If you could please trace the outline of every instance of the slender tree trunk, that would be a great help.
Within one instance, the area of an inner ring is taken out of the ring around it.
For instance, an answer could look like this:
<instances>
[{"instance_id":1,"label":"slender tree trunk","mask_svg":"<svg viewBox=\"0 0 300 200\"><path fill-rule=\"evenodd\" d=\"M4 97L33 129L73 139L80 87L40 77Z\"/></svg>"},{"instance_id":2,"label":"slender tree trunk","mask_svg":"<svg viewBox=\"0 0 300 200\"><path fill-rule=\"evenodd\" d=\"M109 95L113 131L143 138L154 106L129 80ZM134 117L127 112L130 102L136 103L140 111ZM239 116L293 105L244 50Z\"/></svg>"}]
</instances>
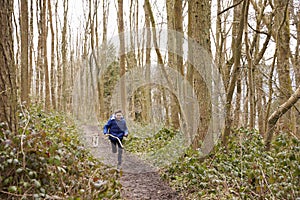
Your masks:
<instances>
[{"instance_id":1,"label":"slender tree trunk","mask_svg":"<svg viewBox=\"0 0 300 200\"><path fill-rule=\"evenodd\" d=\"M146 34L146 62L146 80L149 84L150 80L150 76L151 72L150 68L151 64L151 47L150 49L151 43L151 36L152 36L150 28L150 16L148 10L149 9L145 9L145 16ZM149 122L150 118L151 120L150 114L151 110L151 89L149 85L148 84L145 88L144 93L145 91L145 101L144 101L146 105L142 110L142 114L143 112L147 112L145 116L142 115L142 117L145 122Z\"/></svg>"},{"instance_id":2,"label":"slender tree trunk","mask_svg":"<svg viewBox=\"0 0 300 200\"><path fill-rule=\"evenodd\" d=\"M249 107L250 111L249 120L249 128L252 129L254 128L255 124L255 100L254 81L254 66L252 60L253 59L251 55L249 42L248 41L248 30L247 26L248 20L248 16L245 16L245 26L244 24L245 33L244 31L245 36L245 40L244 38L246 49L246 55L248 67L247 73L248 77L248 92L249 98L248 96L249 102Z\"/></svg>"},{"instance_id":3,"label":"slender tree trunk","mask_svg":"<svg viewBox=\"0 0 300 200\"><path fill-rule=\"evenodd\" d=\"M13 43L13 39L12 35L13 31L12 25L13 5L13 1L8 0L0 1L0 23L1 27L0 32L1 37L0 38L0 62L1 66L0 73L0 94L1 92L0 99L1 99L0 104L0 121L5 122L10 130L15 134L17 134L18 125L17 110L17 100L16 77L16 67L14 62Z\"/></svg>"},{"instance_id":4,"label":"slender tree trunk","mask_svg":"<svg viewBox=\"0 0 300 200\"><path fill-rule=\"evenodd\" d=\"M33 2L35 1L31 0L30 5L30 19L29 23L30 39L29 55L29 59L28 80L28 92L32 94L32 91L31 91L33 83L32 84L33 70L34 57L33 50L34 52L33 37Z\"/></svg>"},{"instance_id":5,"label":"slender tree trunk","mask_svg":"<svg viewBox=\"0 0 300 200\"><path fill-rule=\"evenodd\" d=\"M50 67L51 73L51 104L53 109L56 109L56 74L57 76L55 69L55 35L53 26L52 11L51 1L49 0L48 0L49 18L50 27L51 35L51 69Z\"/></svg>"},{"instance_id":6,"label":"slender tree trunk","mask_svg":"<svg viewBox=\"0 0 300 200\"><path fill-rule=\"evenodd\" d=\"M292 93L292 87L290 75L289 53L290 47L289 49L290 40L289 21L289 17L288 2L278 0L274 0L274 4L276 7L277 12L275 16L275 27L277 28L276 37L277 60L277 67L280 89L279 93L280 93L279 99L281 104L287 100ZM290 119L291 119L291 112L288 112L286 116L281 123L284 125L283 129L291 129L295 126Z\"/></svg>"},{"instance_id":7,"label":"slender tree trunk","mask_svg":"<svg viewBox=\"0 0 300 200\"><path fill-rule=\"evenodd\" d=\"M61 45L60 46L59 31L59 27L58 6L58 2L56 2L55 7L55 14L56 18L55 23L56 31L55 29L56 35L56 54L57 72L57 81L56 79L57 85L57 103L56 107L61 110L62 108L62 66L60 58L60 50L59 52Z\"/></svg>"},{"instance_id":8,"label":"slender tree trunk","mask_svg":"<svg viewBox=\"0 0 300 200\"><path fill-rule=\"evenodd\" d=\"M101 65L106 66L107 64L106 60L107 52L107 26L109 7L109 2L106 0L104 0L102 5L103 11L103 32L102 43L100 59L101 59ZM103 73L99 67L98 76L98 89L99 97L100 115L100 119L104 120L109 113L108 108L108 106L105 106L104 97L104 76L103 78L104 71Z\"/></svg>"},{"instance_id":9,"label":"slender tree trunk","mask_svg":"<svg viewBox=\"0 0 300 200\"><path fill-rule=\"evenodd\" d=\"M41 87L42 89L42 77L41 73L43 66L43 55L42 57L43 49L43 38L42 19L43 19L42 4L41 0L37 0L36 2L37 12L36 16L38 16L40 17L37 17L38 32L39 32L38 38L38 42L37 53L38 53L37 58L36 77L36 88L35 97L37 102L41 102L42 96Z\"/></svg>"},{"instance_id":10,"label":"slender tree trunk","mask_svg":"<svg viewBox=\"0 0 300 200\"><path fill-rule=\"evenodd\" d=\"M264 119L264 111L263 104L265 97L264 98L263 85L263 79L262 75L258 75L256 80L257 80L256 88L257 92L257 103L258 121L258 126L259 132L264 138L265 134Z\"/></svg>"},{"instance_id":11,"label":"slender tree trunk","mask_svg":"<svg viewBox=\"0 0 300 200\"><path fill-rule=\"evenodd\" d=\"M168 63L169 67L178 70L177 68L181 69L177 65L177 59L179 56L177 57L176 53L172 53L177 50L176 49L177 45L177 35L175 31L176 26L179 26L179 23L182 23L182 13L180 13L182 6L182 5L174 0L167 0L166 3L167 10L168 30ZM179 117L180 109L177 98L174 94L170 94L171 98L171 106L170 110L171 114L171 125L176 129L178 129L180 125L179 122ZM177 79L176 87L180 86L179 85L178 81ZM176 9L178 9L174 12L175 8L175 4L176 4Z\"/></svg>"},{"instance_id":12,"label":"slender tree trunk","mask_svg":"<svg viewBox=\"0 0 300 200\"><path fill-rule=\"evenodd\" d=\"M68 22L67 18L68 14L68 0L64 0L64 4L63 2L64 8L64 17L62 35L62 95L62 109L65 110L67 109L67 100L68 96L67 89L67 51L67 40L68 42L67 35L67 30Z\"/></svg>"},{"instance_id":13,"label":"slender tree trunk","mask_svg":"<svg viewBox=\"0 0 300 200\"><path fill-rule=\"evenodd\" d=\"M300 51L299 53L300 49L300 9L299 11L298 9L297 14L295 17L296 20L293 21L296 21L297 37L297 43L295 48L295 52L294 61L295 61L293 66L294 66L295 75L296 79L296 84L299 85L300 85L300 60L299 55L300 57Z\"/></svg>"},{"instance_id":14,"label":"slender tree trunk","mask_svg":"<svg viewBox=\"0 0 300 200\"><path fill-rule=\"evenodd\" d=\"M29 17L28 12L28 1L26 0L21 0L21 6L20 19L21 47L21 101L29 103L29 92L30 92L28 84L29 74L28 75L29 68L28 64L30 63L28 61L29 57L29 52L28 54L29 47L28 43L29 39L29 35L28 33L29 29L28 18Z\"/></svg>"},{"instance_id":15,"label":"slender tree trunk","mask_svg":"<svg viewBox=\"0 0 300 200\"><path fill-rule=\"evenodd\" d=\"M123 0L118 0L118 29L120 44L119 54L120 62L120 71L121 83L120 87L121 101L121 105L122 109L125 114L125 118L127 116L126 107L126 91L125 80L126 79L122 78L125 74L126 69L125 56L125 49L124 30L123 9Z\"/></svg>"},{"instance_id":16,"label":"slender tree trunk","mask_svg":"<svg viewBox=\"0 0 300 200\"><path fill-rule=\"evenodd\" d=\"M50 97L50 87L49 74L48 63L47 46L48 27L47 12L47 1L45 0L43 0L43 10L44 14L43 15L44 19L43 28L44 32L43 41L44 50L43 54L44 58L44 68L43 68L45 75L45 107L48 111L49 110L51 106Z\"/></svg>"},{"instance_id":17,"label":"slender tree trunk","mask_svg":"<svg viewBox=\"0 0 300 200\"><path fill-rule=\"evenodd\" d=\"M239 71L237 77L237 82L236 101L234 113L234 118L233 125L234 127L238 127L240 124L241 112L241 108L242 88L242 79L240 71L241 71L239 67L238 69ZM232 40L231 47L232 51L234 51L236 43L236 39L238 35L238 31L240 26L241 10L241 4L240 4L234 7L233 19L232 28ZM230 69L226 65L224 70L225 72L225 81L228 85L230 78ZM234 4L238 3L239 0L234 0L233 3Z\"/></svg>"},{"instance_id":18,"label":"slender tree trunk","mask_svg":"<svg viewBox=\"0 0 300 200\"><path fill-rule=\"evenodd\" d=\"M236 127L236 128L240 126L241 110L241 106L242 90L242 84L241 77L240 73L237 77L237 84L236 88L237 86L236 95L236 100L234 114L234 120L232 125L234 126L232 127Z\"/></svg>"}]
</instances>

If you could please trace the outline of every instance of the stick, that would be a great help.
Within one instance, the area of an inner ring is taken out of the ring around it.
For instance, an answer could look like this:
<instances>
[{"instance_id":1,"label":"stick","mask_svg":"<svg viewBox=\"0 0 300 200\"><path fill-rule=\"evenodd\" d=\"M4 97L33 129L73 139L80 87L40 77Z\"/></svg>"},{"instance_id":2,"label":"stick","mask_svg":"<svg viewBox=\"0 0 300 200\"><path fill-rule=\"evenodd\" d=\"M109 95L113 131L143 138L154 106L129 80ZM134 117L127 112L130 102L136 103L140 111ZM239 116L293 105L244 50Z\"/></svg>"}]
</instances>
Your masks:
<instances>
[{"instance_id":1,"label":"stick","mask_svg":"<svg viewBox=\"0 0 300 200\"><path fill-rule=\"evenodd\" d=\"M124 149L123 145L120 139L117 137L111 134L105 134L112 137L118 140L119 143L122 149Z\"/></svg>"}]
</instances>

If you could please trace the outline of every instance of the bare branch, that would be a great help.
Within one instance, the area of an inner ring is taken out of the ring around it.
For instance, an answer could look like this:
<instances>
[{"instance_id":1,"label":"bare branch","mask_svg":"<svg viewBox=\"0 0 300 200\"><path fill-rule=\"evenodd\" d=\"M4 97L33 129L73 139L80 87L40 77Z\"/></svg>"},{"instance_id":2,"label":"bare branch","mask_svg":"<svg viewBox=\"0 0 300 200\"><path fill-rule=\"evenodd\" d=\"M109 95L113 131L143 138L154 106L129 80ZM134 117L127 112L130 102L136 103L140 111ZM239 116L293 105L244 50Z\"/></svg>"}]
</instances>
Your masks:
<instances>
[{"instance_id":1,"label":"bare branch","mask_svg":"<svg viewBox=\"0 0 300 200\"><path fill-rule=\"evenodd\" d=\"M245 0L240 0L239 2L233 5L218 13L217 15L220 15L229 10L237 6L243 2Z\"/></svg>"}]
</instances>

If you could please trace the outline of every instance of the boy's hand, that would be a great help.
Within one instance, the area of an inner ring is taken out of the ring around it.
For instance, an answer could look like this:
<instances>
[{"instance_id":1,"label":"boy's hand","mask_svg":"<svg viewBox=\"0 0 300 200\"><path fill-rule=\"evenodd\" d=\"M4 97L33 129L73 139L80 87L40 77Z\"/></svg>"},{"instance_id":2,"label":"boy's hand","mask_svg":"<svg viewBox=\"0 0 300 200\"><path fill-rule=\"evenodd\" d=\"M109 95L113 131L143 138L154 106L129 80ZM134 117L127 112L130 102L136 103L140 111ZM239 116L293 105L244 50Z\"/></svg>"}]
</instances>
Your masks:
<instances>
[{"instance_id":1,"label":"boy's hand","mask_svg":"<svg viewBox=\"0 0 300 200\"><path fill-rule=\"evenodd\" d=\"M109 135L108 134L104 134L104 137L108 139Z\"/></svg>"}]
</instances>

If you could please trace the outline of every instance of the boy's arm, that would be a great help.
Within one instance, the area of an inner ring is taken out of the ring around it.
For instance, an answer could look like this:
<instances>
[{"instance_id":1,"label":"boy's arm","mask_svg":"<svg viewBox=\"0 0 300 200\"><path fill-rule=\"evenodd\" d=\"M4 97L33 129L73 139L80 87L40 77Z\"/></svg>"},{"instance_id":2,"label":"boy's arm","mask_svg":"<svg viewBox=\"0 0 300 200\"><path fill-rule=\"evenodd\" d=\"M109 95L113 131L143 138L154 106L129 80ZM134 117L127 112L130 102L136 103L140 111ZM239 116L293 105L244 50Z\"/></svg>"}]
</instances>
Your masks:
<instances>
[{"instance_id":1,"label":"boy's arm","mask_svg":"<svg viewBox=\"0 0 300 200\"><path fill-rule=\"evenodd\" d=\"M103 129L103 133L106 134L109 132L109 129L111 125L111 120L107 120L109 121L104 125Z\"/></svg>"},{"instance_id":2,"label":"boy's arm","mask_svg":"<svg viewBox=\"0 0 300 200\"><path fill-rule=\"evenodd\" d=\"M125 120L125 125L124 136L127 137L128 135L128 130L127 125L125 119L124 122Z\"/></svg>"}]
</instances>

